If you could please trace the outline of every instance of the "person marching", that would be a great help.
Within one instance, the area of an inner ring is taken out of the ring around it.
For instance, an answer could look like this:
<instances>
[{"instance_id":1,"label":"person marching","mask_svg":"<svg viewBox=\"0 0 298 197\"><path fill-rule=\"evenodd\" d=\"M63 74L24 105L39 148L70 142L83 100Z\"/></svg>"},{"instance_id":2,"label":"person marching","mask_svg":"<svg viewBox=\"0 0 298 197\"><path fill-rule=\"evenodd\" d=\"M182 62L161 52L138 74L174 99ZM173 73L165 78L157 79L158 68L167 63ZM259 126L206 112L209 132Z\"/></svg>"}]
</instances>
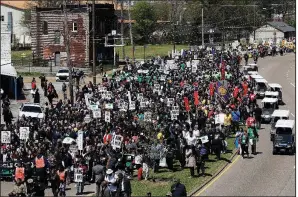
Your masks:
<instances>
[{"instance_id":1,"label":"person marching","mask_svg":"<svg viewBox=\"0 0 298 197\"><path fill-rule=\"evenodd\" d=\"M254 125L251 125L248 129L248 133L249 143L251 146L251 151L253 155L254 155L258 154L256 152L256 143L258 139L259 136L256 128Z\"/></svg>"},{"instance_id":2,"label":"person marching","mask_svg":"<svg viewBox=\"0 0 298 197\"><path fill-rule=\"evenodd\" d=\"M25 179L25 169L21 163L19 163L16 165L15 174L15 180L17 183L18 178L19 179L22 181L26 180Z\"/></svg>"},{"instance_id":3,"label":"person marching","mask_svg":"<svg viewBox=\"0 0 298 197\"><path fill-rule=\"evenodd\" d=\"M63 166L62 164L57 172L58 177L59 175L59 190L58 194L59 196L63 196L65 197L66 195L65 191L66 185L67 172L65 170Z\"/></svg>"},{"instance_id":4,"label":"person marching","mask_svg":"<svg viewBox=\"0 0 298 197\"><path fill-rule=\"evenodd\" d=\"M48 167L49 166L48 163L47 159L44 157L41 150L39 150L38 153L38 155L36 156L34 161L36 173L37 176L40 176L41 179L39 180L46 182L47 178L46 180L46 170Z\"/></svg>"},{"instance_id":5,"label":"person marching","mask_svg":"<svg viewBox=\"0 0 298 197\"><path fill-rule=\"evenodd\" d=\"M240 138L241 146L241 152L242 158L244 158L244 154L247 154L247 158L249 157L248 146L248 135L246 130L245 129L243 134L242 134Z\"/></svg>"}]
</instances>

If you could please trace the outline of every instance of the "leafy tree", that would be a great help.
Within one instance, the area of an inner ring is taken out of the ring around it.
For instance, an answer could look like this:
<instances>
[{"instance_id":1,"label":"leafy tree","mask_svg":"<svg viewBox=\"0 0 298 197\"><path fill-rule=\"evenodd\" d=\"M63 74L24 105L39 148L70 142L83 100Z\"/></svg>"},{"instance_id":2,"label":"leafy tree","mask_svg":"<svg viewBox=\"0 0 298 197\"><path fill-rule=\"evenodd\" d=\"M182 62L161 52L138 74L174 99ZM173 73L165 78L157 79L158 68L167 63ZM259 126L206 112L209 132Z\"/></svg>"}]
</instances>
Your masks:
<instances>
[{"instance_id":1,"label":"leafy tree","mask_svg":"<svg viewBox=\"0 0 298 197\"><path fill-rule=\"evenodd\" d=\"M147 2L143 1L139 2L133 7L132 12L132 18L136 21L133 27L134 32L140 36L140 41L144 43L148 43L150 37L155 30L157 20L156 13L153 6Z\"/></svg>"}]
</instances>

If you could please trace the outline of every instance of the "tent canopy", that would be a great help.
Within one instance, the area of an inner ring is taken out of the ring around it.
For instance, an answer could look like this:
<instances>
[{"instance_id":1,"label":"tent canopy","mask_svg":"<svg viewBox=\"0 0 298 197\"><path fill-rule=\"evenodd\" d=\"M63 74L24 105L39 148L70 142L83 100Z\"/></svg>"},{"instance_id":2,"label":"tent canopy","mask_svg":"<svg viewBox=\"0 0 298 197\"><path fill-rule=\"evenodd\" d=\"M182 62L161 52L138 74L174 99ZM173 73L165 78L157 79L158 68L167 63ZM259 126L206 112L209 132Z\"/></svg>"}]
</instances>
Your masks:
<instances>
[{"instance_id":1,"label":"tent canopy","mask_svg":"<svg viewBox=\"0 0 298 197\"><path fill-rule=\"evenodd\" d=\"M4 75L13 77L17 77L17 73L15 68L10 64L12 63L4 63L3 65L1 61L1 75Z\"/></svg>"}]
</instances>

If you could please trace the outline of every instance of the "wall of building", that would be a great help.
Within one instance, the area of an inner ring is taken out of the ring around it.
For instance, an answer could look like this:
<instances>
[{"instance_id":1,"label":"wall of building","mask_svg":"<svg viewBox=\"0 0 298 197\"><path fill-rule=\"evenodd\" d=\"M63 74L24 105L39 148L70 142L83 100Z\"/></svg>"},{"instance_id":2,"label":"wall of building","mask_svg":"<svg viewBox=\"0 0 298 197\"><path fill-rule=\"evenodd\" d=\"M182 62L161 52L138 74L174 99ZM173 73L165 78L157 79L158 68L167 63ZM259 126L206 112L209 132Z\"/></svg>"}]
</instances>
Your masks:
<instances>
[{"instance_id":1,"label":"wall of building","mask_svg":"<svg viewBox=\"0 0 298 197\"><path fill-rule=\"evenodd\" d=\"M60 65L66 66L66 57L67 59L65 43L64 26L64 17L61 9L53 10L39 10L34 9L31 13L31 18L36 20L31 21L32 49L35 58L48 59L55 59L55 54L60 53ZM67 16L68 20L68 24L70 43L70 50L72 65L75 66L84 66L89 60L89 13L85 11L78 11L68 12ZM48 28L47 34L44 33L44 25L46 21ZM75 22L77 25L77 31L73 31L73 25ZM57 42L57 37L61 38L60 39L60 43Z\"/></svg>"},{"instance_id":2,"label":"wall of building","mask_svg":"<svg viewBox=\"0 0 298 197\"><path fill-rule=\"evenodd\" d=\"M284 33L276 29L271 26L267 25L265 25L259 28L255 31L255 40L273 40L275 37L274 32L276 32L276 37L277 41L282 40L284 37ZM253 32L251 35L251 38L253 38Z\"/></svg>"},{"instance_id":3,"label":"wall of building","mask_svg":"<svg viewBox=\"0 0 298 197\"><path fill-rule=\"evenodd\" d=\"M20 9L16 9L3 5L1 5L1 24L9 25L9 12L13 13L12 14L12 30L11 32L13 36L11 37L16 39L14 40L11 41L13 42L23 44L30 44L31 42L29 29L23 26L22 26L21 22L23 17L24 11L18 10Z\"/></svg>"}]
</instances>

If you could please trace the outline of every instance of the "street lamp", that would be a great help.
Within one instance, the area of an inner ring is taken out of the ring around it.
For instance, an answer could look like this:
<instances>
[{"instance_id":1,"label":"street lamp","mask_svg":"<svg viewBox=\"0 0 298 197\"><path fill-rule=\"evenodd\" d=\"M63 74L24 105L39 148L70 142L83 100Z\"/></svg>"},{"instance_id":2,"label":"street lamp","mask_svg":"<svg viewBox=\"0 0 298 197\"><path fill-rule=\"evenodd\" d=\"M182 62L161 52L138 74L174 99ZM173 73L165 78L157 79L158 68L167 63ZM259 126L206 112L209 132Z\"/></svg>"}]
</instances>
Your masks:
<instances>
[{"instance_id":1,"label":"street lamp","mask_svg":"<svg viewBox=\"0 0 298 197\"><path fill-rule=\"evenodd\" d=\"M213 37L214 29L211 29L207 32L209 32L209 40L210 44L213 44ZM212 38L211 36L212 33Z\"/></svg>"}]
</instances>

